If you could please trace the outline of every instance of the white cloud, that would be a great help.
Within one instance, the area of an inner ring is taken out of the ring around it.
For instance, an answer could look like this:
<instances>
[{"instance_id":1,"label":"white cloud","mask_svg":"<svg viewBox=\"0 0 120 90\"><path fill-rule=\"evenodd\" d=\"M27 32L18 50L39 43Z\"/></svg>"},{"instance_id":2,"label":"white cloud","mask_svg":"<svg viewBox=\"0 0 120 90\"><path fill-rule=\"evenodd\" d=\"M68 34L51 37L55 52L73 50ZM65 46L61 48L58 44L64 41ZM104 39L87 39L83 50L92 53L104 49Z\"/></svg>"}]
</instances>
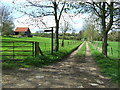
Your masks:
<instances>
[{"instance_id":1,"label":"white cloud","mask_svg":"<svg viewBox=\"0 0 120 90\"><path fill-rule=\"evenodd\" d=\"M15 20L14 22L16 27L30 27L31 31L34 32L43 28L47 28L43 25L40 25L43 23L39 22L36 23L29 19L30 18L26 15L27 16L24 16ZM84 23L84 18L88 15L84 14L80 14L71 18L70 20L69 16L68 18L69 14L64 14L64 18L70 22L73 27L76 31L77 32L79 32L81 30ZM46 27L51 27L55 26L54 16L47 16L42 18L44 19L41 21L46 22L44 23L48 26ZM61 17L61 22L60 26L63 25L64 25L63 17L62 19ZM39 24L39 27L38 27L34 24ZM31 23L35 25L30 25ZM31 21L26 21L29 20Z\"/></svg>"}]
</instances>

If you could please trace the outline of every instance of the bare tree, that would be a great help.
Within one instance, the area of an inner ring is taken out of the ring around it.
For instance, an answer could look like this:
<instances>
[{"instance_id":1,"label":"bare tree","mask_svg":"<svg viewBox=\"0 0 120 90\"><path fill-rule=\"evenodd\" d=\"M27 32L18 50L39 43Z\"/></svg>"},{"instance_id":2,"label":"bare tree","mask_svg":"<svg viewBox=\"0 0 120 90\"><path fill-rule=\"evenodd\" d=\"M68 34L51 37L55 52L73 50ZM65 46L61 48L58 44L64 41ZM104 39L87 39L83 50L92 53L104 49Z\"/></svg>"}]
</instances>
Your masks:
<instances>
[{"instance_id":1,"label":"bare tree","mask_svg":"<svg viewBox=\"0 0 120 90\"><path fill-rule=\"evenodd\" d=\"M120 9L118 7L114 7L116 6L116 2L109 2L111 3L105 2L93 2L88 4L92 5L92 8L97 16L101 19L102 33L103 36L101 37L103 38L102 43L102 53L106 58L107 56L107 44L108 46L107 41L107 37L109 36L107 36L109 31L110 31L114 23L114 21L116 14L116 10Z\"/></svg>"},{"instance_id":2,"label":"bare tree","mask_svg":"<svg viewBox=\"0 0 120 90\"><path fill-rule=\"evenodd\" d=\"M72 26L71 28L70 22L69 22L65 20L64 21L64 26L62 28L62 42L61 46L64 47L64 43L65 35L68 30L71 30Z\"/></svg>"},{"instance_id":3,"label":"bare tree","mask_svg":"<svg viewBox=\"0 0 120 90\"><path fill-rule=\"evenodd\" d=\"M11 13L11 8L5 5L1 2L0 5L0 29L1 35L8 35L12 33L14 26L13 20L11 15L12 11Z\"/></svg>"},{"instance_id":4,"label":"bare tree","mask_svg":"<svg viewBox=\"0 0 120 90\"><path fill-rule=\"evenodd\" d=\"M21 8L35 7L34 8L31 12L30 12L23 10L22 11L20 7L19 11L24 13L25 14L30 15L28 16L33 16L33 18L38 18L46 16L54 16L55 26L56 27L55 34L55 39L56 37L55 41L56 45L55 50L58 51L59 49L59 37L58 39L59 31L59 26L61 25L59 25L61 17L65 7L66 1L67 0L49 0L37 1L25 0L28 2L23 5L25 6ZM15 1L14 2L15 4Z\"/></svg>"},{"instance_id":5,"label":"bare tree","mask_svg":"<svg viewBox=\"0 0 120 90\"><path fill-rule=\"evenodd\" d=\"M99 18L100 22L102 29L101 27L102 39L102 52L103 56L107 57L107 44L108 46L107 41L108 33L112 28L114 26L115 22L120 22L119 6L120 4L119 2L112 2L114 1L110 2L95 2L92 0L88 1L90 2L80 2L79 6L81 6L78 8L81 8L79 12L78 10L78 13L82 12L83 13L87 12L85 11L90 12L94 12L95 15ZM78 6L77 4L76 6Z\"/></svg>"}]
</instances>

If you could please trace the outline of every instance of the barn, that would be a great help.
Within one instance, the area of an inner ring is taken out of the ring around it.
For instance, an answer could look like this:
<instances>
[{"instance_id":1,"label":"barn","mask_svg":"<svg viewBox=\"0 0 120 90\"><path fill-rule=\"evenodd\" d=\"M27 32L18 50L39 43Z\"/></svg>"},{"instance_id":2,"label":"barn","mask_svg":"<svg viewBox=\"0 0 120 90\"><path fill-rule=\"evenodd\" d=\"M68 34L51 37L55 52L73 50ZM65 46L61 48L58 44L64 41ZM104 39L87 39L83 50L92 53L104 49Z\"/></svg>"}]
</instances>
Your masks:
<instances>
[{"instance_id":1,"label":"barn","mask_svg":"<svg viewBox=\"0 0 120 90\"><path fill-rule=\"evenodd\" d=\"M30 27L17 27L14 32L14 35L20 35L26 37L32 37L31 32L29 28Z\"/></svg>"}]
</instances>

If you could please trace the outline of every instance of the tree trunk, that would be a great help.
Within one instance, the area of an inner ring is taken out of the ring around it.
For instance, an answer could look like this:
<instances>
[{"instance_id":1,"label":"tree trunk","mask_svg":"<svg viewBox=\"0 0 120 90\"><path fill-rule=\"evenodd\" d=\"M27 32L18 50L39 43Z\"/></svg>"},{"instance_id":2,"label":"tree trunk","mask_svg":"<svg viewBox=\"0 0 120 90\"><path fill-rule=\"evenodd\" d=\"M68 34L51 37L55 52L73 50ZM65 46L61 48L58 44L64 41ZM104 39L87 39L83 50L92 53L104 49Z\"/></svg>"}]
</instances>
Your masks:
<instances>
[{"instance_id":1,"label":"tree trunk","mask_svg":"<svg viewBox=\"0 0 120 90\"><path fill-rule=\"evenodd\" d=\"M55 41L56 45L55 47L55 51L59 51L59 36L58 38L59 32L58 33L59 29L59 21L57 21L56 24L56 37Z\"/></svg>"},{"instance_id":2,"label":"tree trunk","mask_svg":"<svg viewBox=\"0 0 120 90\"><path fill-rule=\"evenodd\" d=\"M59 37L58 39L59 31L58 33L59 29L59 22L58 18L57 9L58 6L56 2L53 2L54 8L55 15L54 13L56 27L55 36L55 42L56 46L55 47L55 51L59 51Z\"/></svg>"},{"instance_id":3,"label":"tree trunk","mask_svg":"<svg viewBox=\"0 0 120 90\"><path fill-rule=\"evenodd\" d=\"M64 47L64 45L65 33L63 33L62 43L61 46Z\"/></svg>"},{"instance_id":4,"label":"tree trunk","mask_svg":"<svg viewBox=\"0 0 120 90\"><path fill-rule=\"evenodd\" d=\"M107 26L106 27L105 20L105 4L104 7L102 20L103 34L102 48L102 52L103 56L107 57L107 45L108 47L107 41L107 37L108 33L110 30L112 26L113 22L113 11L114 7L113 6L113 2L111 2L109 9L110 7L110 20Z\"/></svg>"},{"instance_id":5,"label":"tree trunk","mask_svg":"<svg viewBox=\"0 0 120 90\"><path fill-rule=\"evenodd\" d=\"M107 57L107 36L106 25L106 21L105 12L106 14L105 9L105 2L103 2L103 4L101 12L101 17L102 23L101 21L102 27L102 36L103 34L102 41L102 55L106 57Z\"/></svg>"},{"instance_id":6,"label":"tree trunk","mask_svg":"<svg viewBox=\"0 0 120 90\"><path fill-rule=\"evenodd\" d=\"M102 43L102 54L103 56L107 57L107 32L103 32L103 36Z\"/></svg>"},{"instance_id":7,"label":"tree trunk","mask_svg":"<svg viewBox=\"0 0 120 90\"><path fill-rule=\"evenodd\" d=\"M52 2L54 6L54 10L55 14L54 12L56 26L56 33L55 31L56 35L56 37L55 44L56 42L55 51L59 51L59 36L58 38L59 32L59 22L63 11L65 6L66 1L65 0L62 8L60 11L60 14L58 16L57 9L60 9L58 7L59 3L55 3L58 1L55 0L53 1Z\"/></svg>"}]
</instances>

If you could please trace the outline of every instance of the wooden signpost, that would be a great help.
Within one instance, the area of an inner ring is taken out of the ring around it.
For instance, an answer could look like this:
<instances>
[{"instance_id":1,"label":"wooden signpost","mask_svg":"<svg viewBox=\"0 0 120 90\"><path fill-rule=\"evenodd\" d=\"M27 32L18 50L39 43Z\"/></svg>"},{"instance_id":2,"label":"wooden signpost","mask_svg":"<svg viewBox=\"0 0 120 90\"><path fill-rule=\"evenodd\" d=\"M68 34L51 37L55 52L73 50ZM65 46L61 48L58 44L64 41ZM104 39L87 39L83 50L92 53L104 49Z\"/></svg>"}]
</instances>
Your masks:
<instances>
[{"instance_id":1,"label":"wooden signpost","mask_svg":"<svg viewBox=\"0 0 120 90\"><path fill-rule=\"evenodd\" d=\"M44 32L51 32L52 33L51 38L51 54L53 54L53 27L51 27L51 30L44 30Z\"/></svg>"}]
</instances>

